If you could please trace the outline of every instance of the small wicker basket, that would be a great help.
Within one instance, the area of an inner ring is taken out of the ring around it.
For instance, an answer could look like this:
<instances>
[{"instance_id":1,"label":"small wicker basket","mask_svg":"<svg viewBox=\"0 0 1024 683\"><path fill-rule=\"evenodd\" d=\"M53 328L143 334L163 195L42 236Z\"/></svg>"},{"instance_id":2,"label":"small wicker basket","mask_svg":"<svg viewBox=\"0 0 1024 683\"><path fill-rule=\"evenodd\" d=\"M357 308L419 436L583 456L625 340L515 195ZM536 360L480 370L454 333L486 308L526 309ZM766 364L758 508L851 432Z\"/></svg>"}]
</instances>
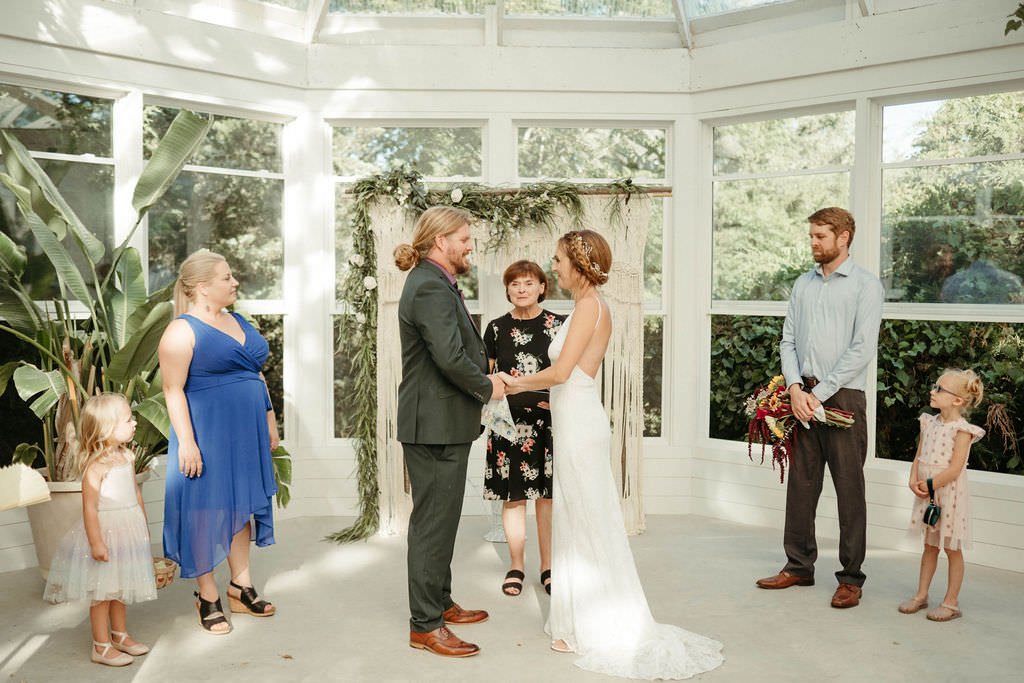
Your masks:
<instances>
[{"instance_id":1,"label":"small wicker basket","mask_svg":"<svg viewBox=\"0 0 1024 683\"><path fill-rule=\"evenodd\" d=\"M171 559L164 557L153 557L154 570L156 581L156 587L159 589L171 584L173 582L175 573L177 569L177 564Z\"/></svg>"}]
</instances>

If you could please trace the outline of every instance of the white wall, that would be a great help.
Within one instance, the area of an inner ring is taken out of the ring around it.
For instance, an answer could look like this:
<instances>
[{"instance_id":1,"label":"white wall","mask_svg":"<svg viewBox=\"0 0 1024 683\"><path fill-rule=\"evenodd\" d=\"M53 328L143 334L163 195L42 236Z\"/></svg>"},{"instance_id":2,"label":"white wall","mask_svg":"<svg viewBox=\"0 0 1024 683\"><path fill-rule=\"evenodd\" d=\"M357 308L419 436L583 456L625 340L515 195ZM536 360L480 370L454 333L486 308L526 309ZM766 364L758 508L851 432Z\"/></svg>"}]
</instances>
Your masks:
<instances>
[{"instance_id":1,"label":"white wall","mask_svg":"<svg viewBox=\"0 0 1024 683\"><path fill-rule=\"evenodd\" d=\"M845 102L869 118L882 98L980 88L1024 87L1024 31L1002 37L1007 4L1001 0L979 0L969 3L875 0L879 16L863 17L848 8L846 20L816 23L817 19L794 17L768 34L732 27L730 36L747 31L742 43L698 34L696 48L499 47L487 29L476 43L439 46L315 45L193 22L136 6L68 0L40 0L5 16L0 29L0 81L110 95L126 93L151 101L194 102L196 108L288 120L285 132L285 339L286 442L295 460L292 504L281 516L356 514L355 460L349 443L332 436L331 353L333 298L333 188L326 148L330 133L324 119L470 119L485 122L485 182L509 182L515 121L652 121L670 124L670 175L675 188L665 249L666 353L663 437L645 443L644 494L648 514L698 514L781 529L785 496L774 471L747 461L746 446L706 439L710 314L710 122ZM969 560L1015 570L1024 565L1024 485L1019 478L972 473L977 545ZM911 502L904 486L906 464L872 460L867 464L870 544L888 548L917 548L903 533ZM0 512L0 572L36 564L24 512ZM865 171L855 169L854 204L860 234L879 235L879 216ZM472 457L465 513L482 515L489 509L479 497L483 465L479 447ZM160 480L144 485L154 540L163 514ZM835 536L835 502L827 484L820 509L819 535Z\"/></svg>"}]
</instances>

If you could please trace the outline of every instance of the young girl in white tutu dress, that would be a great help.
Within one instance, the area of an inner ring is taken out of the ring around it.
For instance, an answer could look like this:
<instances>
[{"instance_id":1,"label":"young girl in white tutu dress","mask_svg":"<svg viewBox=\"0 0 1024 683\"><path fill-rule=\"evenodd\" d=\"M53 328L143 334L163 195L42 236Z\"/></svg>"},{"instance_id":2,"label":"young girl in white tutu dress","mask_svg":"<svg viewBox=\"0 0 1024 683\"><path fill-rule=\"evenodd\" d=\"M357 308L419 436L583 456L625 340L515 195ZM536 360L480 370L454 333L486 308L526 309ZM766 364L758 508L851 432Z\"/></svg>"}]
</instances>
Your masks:
<instances>
[{"instance_id":1,"label":"young girl in white tutu dress","mask_svg":"<svg viewBox=\"0 0 1024 683\"><path fill-rule=\"evenodd\" d=\"M136 422L126 398L118 394L103 394L89 399L82 408L76 467L82 478L83 522L68 531L54 555L43 599L56 603L91 599L90 618L93 643L91 658L93 662L113 666L123 666L149 651L149 647L132 639L127 633L126 604L156 599L156 587L148 529L141 492L135 482L134 456L126 446L134 436Z\"/></svg>"}]
</instances>

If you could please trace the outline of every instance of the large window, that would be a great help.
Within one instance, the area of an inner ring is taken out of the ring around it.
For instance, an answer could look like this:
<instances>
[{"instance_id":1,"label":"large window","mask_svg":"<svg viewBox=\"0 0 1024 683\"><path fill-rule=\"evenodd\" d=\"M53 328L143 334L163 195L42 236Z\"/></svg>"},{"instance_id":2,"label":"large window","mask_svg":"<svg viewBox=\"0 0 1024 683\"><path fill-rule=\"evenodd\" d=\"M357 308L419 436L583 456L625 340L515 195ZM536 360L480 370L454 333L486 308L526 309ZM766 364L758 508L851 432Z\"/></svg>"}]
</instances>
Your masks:
<instances>
[{"instance_id":1,"label":"large window","mask_svg":"<svg viewBox=\"0 0 1024 683\"><path fill-rule=\"evenodd\" d=\"M281 124L234 117L215 116L213 126L205 141L149 217L150 287L160 287L174 281L178 267L187 255L201 248L207 248L226 256L239 283L241 299L280 299L283 276L282 205L283 179L280 144ZM179 110L166 107L146 106L145 111L145 148L147 157Z\"/></svg>"},{"instance_id":2,"label":"large window","mask_svg":"<svg viewBox=\"0 0 1024 683\"><path fill-rule=\"evenodd\" d=\"M912 303L1024 304L1024 93L1016 92L885 107L883 111L883 219L882 270L888 301Z\"/></svg>"},{"instance_id":3,"label":"large window","mask_svg":"<svg viewBox=\"0 0 1024 683\"><path fill-rule=\"evenodd\" d=\"M713 299L724 301L787 301L792 281L810 265L806 217L824 206L850 206L850 173L853 161L853 111L847 111L714 127L713 166Z\"/></svg>"},{"instance_id":4,"label":"large window","mask_svg":"<svg viewBox=\"0 0 1024 683\"><path fill-rule=\"evenodd\" d=\"M850 206L850 182L854 153L854 112L844 111L717 126L713 129L713 222L710 408L709 435L713 438L744 440L747 432L742 410L744 398L781 370L778 349L785 307L794 279L813 265L807 238L807 216L823 206ZM761 302L758 308L771 315L750 316L750 302Z\"/></svg>"},{"instance_id":5,"label":"large window","mask_svg":"<svg viewBox=\"0 0 1024 683\"><path fill-rule=\"evenodd\" d=\"M878 372L878 416L876 450L878 457L910 460L915 450L917 415L929 411L927 387L947 367L972 367L985 382L985 399L969 418L989 431L985 438L971 449L969 468L1024 474L1024 371L1019 360L1024 356L1024 284L1024 92L1010 92L887 106L883 108L883 185L881 271L889 304L880 337Z\"/></svg>"},{"instance_id":6,"label":"large window","mask_svg":"<svg viewBox=\"0 0 1024 683\"><path fill-rule=\"evenodd\" d=\"M351 359L356 350L341 334L341 316L345 314L345 304L341 299L341 287L348 270L349 259L352 255L351 227L352 213L352 198L347 194L353 182L365 176L383 173L403 165L411 167L423 174L429 184L435 186L454 182L481 181L483 164L483 130L478 124L460 126L440 125L436 126L406 125L386 126L339 124L333 128L332 153L335 182L335 202L336 314L334 320L334 395L339 398L350 394L353 377ZM338 439L352 435L353 427L350 402L335 399L334 434ZM477 311L478 281L475 269L460 278L460 286L465 293L471 311Z\"/></svg>"},{"instance_id":7,"label":"large window","mask_svg":"<svg viewBox=\"0 0 1024 683\"><path fill-rule=\"evenodd\" d=\"M264 369L280 428L284 430L282 361L283 357L283 309L281 303L284 259L282 229L283 167L280 141L283 124L243 118L216 115L210 133L170 188L150 213L148 237L150 290L173 283L181 262L194 251L205 247L226 257L239 284L239 309L254 314L253 320L272 348ZM149 105L144 108L144 152L147 157L168 128L178 109Z\"/></svg>"},{"instance_id":8,"label":"large window","mask_svg":"<svg viewBox=\"0 0 1024 683\"><path fill-rule=\"evenodd\" d=\"M103 242L109 252L114 242L113 215L112 100L77 94L0 84L0 127L18 139L46 172L87 228ZM42 250L18 212L14 198L5 188L0 188L0 229L25 248L31 256L43 257ZM46 258L31 258L23 279L35 299L45 299L57 295L57 280L51 268L41 267ZM73 258L79 253L70 236L64 242Z\"/></svg>"},{"instance_id":9,"label":"large window","mask_svg":"<svg viewBox=\"0 0 1024 683\"><path fill-rule=\"evenodd\" d=\"M113 214L112 100L73 93L0 84L0 128L17 138L49 175L69 204L86 226L110 249L114 241ZM57 280L39 244L19 213L14 196L4 187L0 187L0 230L26 249L30 259L22 280L35 300L43 300L59 296ZM14 382L9 382L0 400L0 466L8 464L18 443L38 443L43 439L42 425L18 394ZM4 333L0 338L0 364L37 355L32 346ZM68 236L63 243L75 260L81 258L72 237ZM0 173L6 171L0 156Z\"/></svg>"},{"instance_id":10,"label":"large window","mask_svg":"<svg viewBox=\"0 0 1024 683\"><path fill-rule=\"evenodd\" d=\"M948 367L973 368L985 383L985 400L969 417L989 432L971 451L970 468L1024 474L1024 370L1019 362L1024 353L1024 93L1018 91L882 106L881 165L869 170L881 183L879 269L888 299L879 337L876 392L876 456L910 461L915 454L919 414L930 411L927 387ZM718 127L714 130L713 181L713 292L711 334L710 437L737 440L745 438L746 420L741 414L741 400L778 370L778 345L789 287L797 275L811 265L806 246L806 215L827 203L846 207L853 153L853 114L843 112ZM866 248L859 232L853 251ZM857 216L862 225L870 218Z\"/></svg>"},{"instance_id":11,"label":"large window","mask_svg":"<svg viewBox=\"0 0 1024 683\"><path fill-rule=\"evenodd\" d=\"M629 177L640 183L652 185L668 185L667 158L667 130L662 127L590 127L520 126L517 132L519 181L524 182L552 179L599 183ZM662 432L662 377L664 370L664 304L662 295L663 245L666 223L665 198L654 198L644 255L645 287L644 384L645 436L660 436ZM565 300L569 295L557 287L551 287L547 300L552 301ZM547 269L550 281L555 281L549 262L540 264Z\"/></svg>"}]
</instances>

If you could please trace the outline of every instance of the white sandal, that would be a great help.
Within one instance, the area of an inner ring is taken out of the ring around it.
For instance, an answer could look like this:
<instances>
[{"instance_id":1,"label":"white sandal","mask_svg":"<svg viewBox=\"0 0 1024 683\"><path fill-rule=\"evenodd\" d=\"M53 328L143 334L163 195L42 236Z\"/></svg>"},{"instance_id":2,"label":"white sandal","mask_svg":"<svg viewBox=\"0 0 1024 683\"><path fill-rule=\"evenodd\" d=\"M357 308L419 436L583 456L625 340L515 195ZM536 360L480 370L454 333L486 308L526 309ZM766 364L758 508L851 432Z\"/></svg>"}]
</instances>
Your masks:
<instances>
[{"instance_id":1,"label":"white sandal","mask_svg":"<svg viewBox=\"0 0 1024 683\"><path fill-rule=\"evenodd\" d=\"M551 649L556 652L563 653L574 653L575 651L565 640L561 639L556 639L551 641Z\"/></svg>"},{"instance_id":2,"label":"white sandal","mask_svg":"<svg viewBox=\"0 0 1024 683\"><path fill-rule=\"evenodd\" d=\"M107 652L112 649L112 644L109 642L104 643L93 641L93 647L91 650L91 662L117 667L125 666L133 663L134 659L131 655L120 651L115 657L107 657ZM104 648L99 653L95 650L100 647Z\"/></svg>"},{"instance_id":3,"label":"white sandal","mask_svg":"<svg viewBox=\"0 0 1024 683\"><path fill-rule=\"evenodd\" d=\"M114 637L111 641L112 646L121 652L134 656L146 655L150 651L150 647L142 643L138 642L132 645L125 645L124 641L128 639L128 633L111 630L110 634Z\"/></svg>"}]
</instances>

